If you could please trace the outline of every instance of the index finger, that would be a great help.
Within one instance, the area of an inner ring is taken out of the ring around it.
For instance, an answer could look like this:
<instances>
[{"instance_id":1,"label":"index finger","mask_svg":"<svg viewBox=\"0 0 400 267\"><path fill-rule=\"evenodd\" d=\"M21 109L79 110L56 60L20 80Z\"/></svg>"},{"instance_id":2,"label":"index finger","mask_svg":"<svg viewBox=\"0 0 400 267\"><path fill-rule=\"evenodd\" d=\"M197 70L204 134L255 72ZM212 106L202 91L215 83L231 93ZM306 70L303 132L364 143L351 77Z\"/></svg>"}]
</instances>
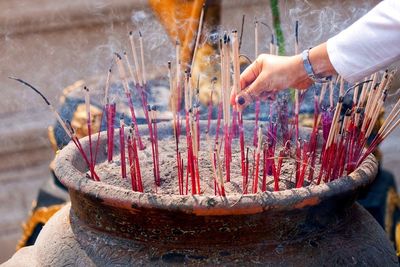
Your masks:
<instances>
[{"instance_id":1,"label":"index finger","mask_svg":"<svg viewBox=\"0 0 400 267\"><path fill-rule=\"evenodd\" d=\"M240 76L240 86L241 90L242 90L247 87L258 77L261 72L261 67L259 66L259 62L260 61L256 60L246 68Z\"/></svg>"}]
</instances>

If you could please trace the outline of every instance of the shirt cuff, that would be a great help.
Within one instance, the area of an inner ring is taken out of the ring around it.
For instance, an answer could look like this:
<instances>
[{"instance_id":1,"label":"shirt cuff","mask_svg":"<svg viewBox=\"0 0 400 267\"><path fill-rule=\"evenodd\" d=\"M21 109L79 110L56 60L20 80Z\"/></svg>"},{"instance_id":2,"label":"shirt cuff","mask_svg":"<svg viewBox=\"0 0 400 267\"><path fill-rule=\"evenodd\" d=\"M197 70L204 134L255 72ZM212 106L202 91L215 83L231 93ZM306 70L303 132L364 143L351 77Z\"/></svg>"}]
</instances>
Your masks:
<instances>
[{"instance_id":1,"label":"shirt cuff","mask_svg":"<svg viewBox=\"0 0 400 267\"><path fill-rule=\"evenodd\" d=\"M357 81L355 77L349 73L348 66L347 68L345 63L346 61L343 54L340 50L337 45L337 39L336 41L337 36L335 36L327 40L327 51L329 59L336 72L347 81L351 83L353 83Z\"/></svg>"}]
</instances>

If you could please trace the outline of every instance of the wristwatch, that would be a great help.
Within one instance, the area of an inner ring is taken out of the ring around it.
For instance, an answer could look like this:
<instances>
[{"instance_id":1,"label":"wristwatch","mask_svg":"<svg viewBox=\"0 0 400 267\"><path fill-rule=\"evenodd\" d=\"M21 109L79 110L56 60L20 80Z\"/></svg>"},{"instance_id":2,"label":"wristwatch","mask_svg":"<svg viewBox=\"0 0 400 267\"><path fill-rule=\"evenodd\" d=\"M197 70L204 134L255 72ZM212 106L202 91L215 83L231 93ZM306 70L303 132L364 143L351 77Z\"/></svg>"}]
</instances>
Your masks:
<instances>
[{"instance_id":1,"label":"wristwatch","mask_svg":"<svg viewBox=\"0 0 400 267\"><path fill-rule=\"evenodd\" d=\"M301 55L302 55L303 65L308 76L314 83L325 83L330 81L331 80L331 76L327 77L321 77L315 74L315 73L312 67L311 63L309 59L309 52L311 48L304 50Z\"/></svg>"}]
</instances>

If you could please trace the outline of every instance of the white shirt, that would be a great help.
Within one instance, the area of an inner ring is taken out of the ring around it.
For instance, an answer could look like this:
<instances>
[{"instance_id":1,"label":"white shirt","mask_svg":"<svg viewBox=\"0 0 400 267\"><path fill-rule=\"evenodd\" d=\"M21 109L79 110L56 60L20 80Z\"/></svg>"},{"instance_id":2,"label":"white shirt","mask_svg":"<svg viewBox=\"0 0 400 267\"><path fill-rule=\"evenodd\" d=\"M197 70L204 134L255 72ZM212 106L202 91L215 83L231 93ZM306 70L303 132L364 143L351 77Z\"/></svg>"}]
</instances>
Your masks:
<instances>
[{"instance_id":1,"label":"white shirt","mask_svg":"<svg viewBox=\"0 0 400 267\"><path fill-rule=\"evenodd\" d=\"M327 49L329 58L336 71L347 81L353 83L361 80L365 77L383 68L400 59L400 0L386 0L381 2L369 12L349 27L327 41Z\"/></svg>"}]
</instances>

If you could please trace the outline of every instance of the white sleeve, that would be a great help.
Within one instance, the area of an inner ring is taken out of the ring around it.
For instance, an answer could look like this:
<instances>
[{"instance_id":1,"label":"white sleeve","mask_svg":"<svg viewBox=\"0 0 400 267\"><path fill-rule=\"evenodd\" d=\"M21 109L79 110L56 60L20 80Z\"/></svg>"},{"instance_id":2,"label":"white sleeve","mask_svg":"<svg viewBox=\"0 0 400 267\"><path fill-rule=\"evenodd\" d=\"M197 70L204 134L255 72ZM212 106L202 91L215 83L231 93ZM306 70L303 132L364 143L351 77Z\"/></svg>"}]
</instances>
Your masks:
<instances>
[{"instance_id":1,"label":"white sleeve","mask_svg":"<svg viewBox=\"0 0 400 267\"><path fill-rule=\"evenodd\" d=\"M400 0L386 0L381 2L368 13L346 29L327 41L327 49L329 58L336 71L346 80L350 82L356 82L369 75L383 68L400 59Z\"/></svg>"}]
</instances>

